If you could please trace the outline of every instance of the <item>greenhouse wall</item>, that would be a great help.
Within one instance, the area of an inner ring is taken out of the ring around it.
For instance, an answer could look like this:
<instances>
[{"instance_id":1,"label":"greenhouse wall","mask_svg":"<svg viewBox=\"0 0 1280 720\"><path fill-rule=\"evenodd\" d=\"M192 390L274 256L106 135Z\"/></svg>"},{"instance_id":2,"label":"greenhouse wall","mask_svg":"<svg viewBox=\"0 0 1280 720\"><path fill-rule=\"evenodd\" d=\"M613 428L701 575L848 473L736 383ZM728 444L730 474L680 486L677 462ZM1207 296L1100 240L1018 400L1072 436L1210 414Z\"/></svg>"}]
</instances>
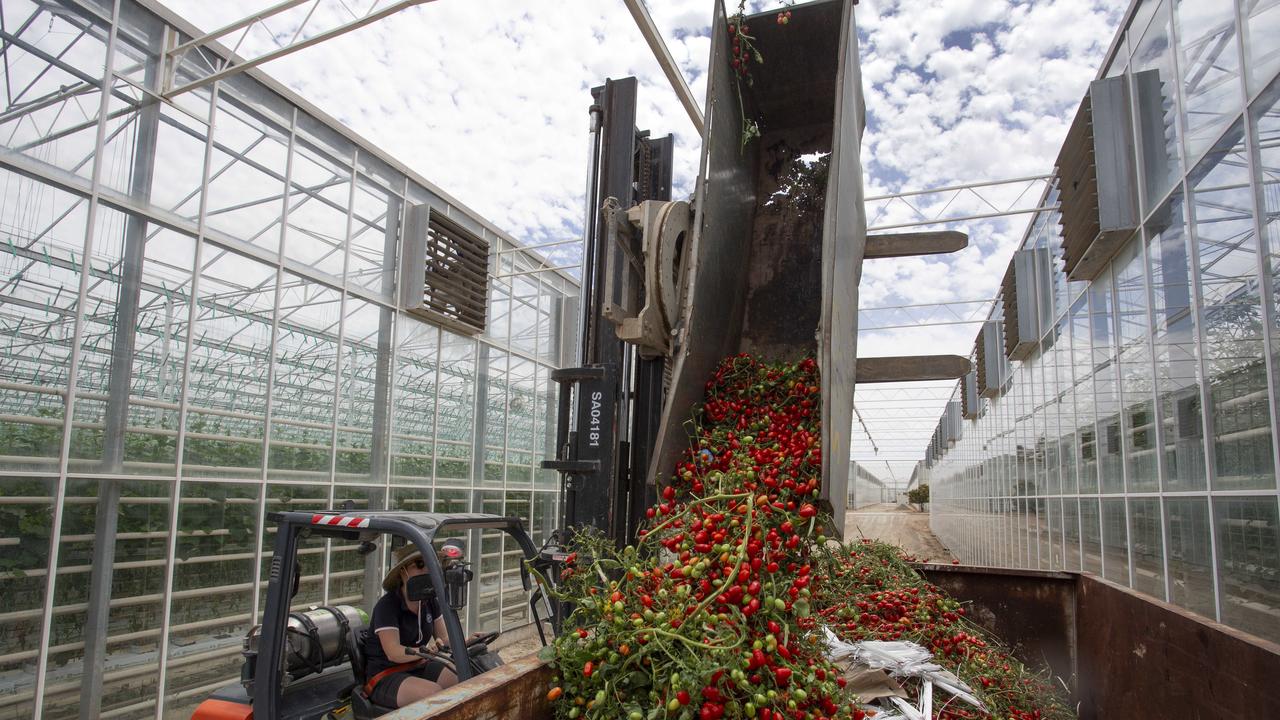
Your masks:
<instances>
[{"instance_id":1,"label":"greenhouse wall","mask_svg":"<svg viewBox=\"0 0 1280 720\"><path fill-rule=\"evenodd\" d=\"M214 688L238 678L242 639L264 604L273 528L263 526L266 512L340 507L483 512L520 517L540 544L556 522L559 480L537 462L550 454L556 412L550 373L572 351L576 283L416 174L253 69L160 101L163 51L189 39L196 30L148 1L2 2L6 104L0 119L0 501L0 718L185 717ZM408 209L422 204L488 243L489 304L483 334L461 334L407 313L398 291L401 231ZM470 630L509 629L529 622L519 575L520 550L498 533L470 545L477 573L466 623ZM297 606L346 603L370 608L382 568L368 567L354 542L312 541L305 549ZM206 49L187 53L170 70L179 78L204 78L222 61Z\"/></svg>"},{"instance_id":2,"label":"greenhouse wall","mask_svg":"<svg viewBox=\"0 0 1280 720\"><path fill-rule=\"evenodd\" d=\"M1011 380L974 421L964 420L962 437L938 458L920 464L933 493L931 527L963 562L997 566L1088 571L1272 641L1280 640L1280 496L1277 491L1277 389L1280 384L1280 84L1280 2L1215 0L1134 2L1101 76L1132 78L1145 71L1157 71L1164 98L1154 112L1135 87L1130 107L1139 135L1134 151L1142 225L1093 282L1069 282L1062 271L1060 215L1052 211L1035 217L1023 247L1049 248L1055 259L1050 287L1039 289L1055 308L1033 354L1012 366ZM1056 205L1057 193L1051 190L1045 206Z\"/></svg>"},{"instance_id":3,"label":"greenhouse wall","mask_svg":"<svg viewBox=\"0 0 1280 720\"><path fill-rule=\"evenodd\" d=\"M882 481L856 461L850 461L850 480L848 484L849 490L846 506L848 510L854 510L874 504L894 501L893 492L885 487Z\"/></svg>"}]
</instances>

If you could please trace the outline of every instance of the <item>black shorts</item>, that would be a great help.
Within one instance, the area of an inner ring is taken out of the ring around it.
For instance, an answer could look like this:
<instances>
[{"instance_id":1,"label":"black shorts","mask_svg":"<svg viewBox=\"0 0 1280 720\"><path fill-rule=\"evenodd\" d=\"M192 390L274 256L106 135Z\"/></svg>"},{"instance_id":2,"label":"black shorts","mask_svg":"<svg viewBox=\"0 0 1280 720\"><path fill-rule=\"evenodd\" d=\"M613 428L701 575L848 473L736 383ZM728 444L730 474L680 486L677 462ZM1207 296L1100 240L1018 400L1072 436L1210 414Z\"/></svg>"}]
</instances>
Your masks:
<instances>
[{"instance_id":1,"label":"black shorts","mask_svg":"<svg viewBox=\"0 0 1280 720\"><path fill-rule=\"evenodd\" d=\"M370 695L370 700L379 706L394 708L398 707L397 698L399 687L408 677L418 677L435 682L448 667L444 662L437 660L430 660L416 669L393 673L382 678L374 687Z\"/></svg>"}]
</instances>

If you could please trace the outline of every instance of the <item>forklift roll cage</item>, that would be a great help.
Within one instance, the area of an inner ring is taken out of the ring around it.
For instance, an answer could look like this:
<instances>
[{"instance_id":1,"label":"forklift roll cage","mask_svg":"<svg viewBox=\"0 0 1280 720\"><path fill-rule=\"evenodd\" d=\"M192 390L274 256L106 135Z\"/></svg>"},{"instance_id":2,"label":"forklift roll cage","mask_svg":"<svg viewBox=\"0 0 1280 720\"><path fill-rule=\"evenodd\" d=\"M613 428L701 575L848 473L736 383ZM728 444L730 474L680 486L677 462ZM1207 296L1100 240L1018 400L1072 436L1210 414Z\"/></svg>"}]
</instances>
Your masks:
<instances>
[{"instance_id":1,"label":"forklift roll cage","mask_svg":"<svg viewBox=\"0 0 1280 720\"><path fill-rule=\"evenodd\" d=\"M536 561L539 554L518 518L472 513L393 512L389 511L351 512L328 511L317 513L289 511L269 513L267 519L278 527L269 573L269 591L263 615L252 697L254 716L270 718L279 716L283 689L283 662L291 594L287 589L298 567L297 548L300 539L314 536L359 541L385 534L401 537L417 546L427 566L436 598L448 598L442 568L434 550L434 540L441 531L464 530L500 530L515 539L527 561ZM444 610L442 614L448 636L448 642L459 682L473 676L467 653L466 637L456 612ZM530 600L539 634L546 641L537 602L547 598L540 587ZM521 579L525 592L534 589L528 568L521 564ZM550 619L550 607L546 607L546 618Z\"/></svg>"}]
</instances>

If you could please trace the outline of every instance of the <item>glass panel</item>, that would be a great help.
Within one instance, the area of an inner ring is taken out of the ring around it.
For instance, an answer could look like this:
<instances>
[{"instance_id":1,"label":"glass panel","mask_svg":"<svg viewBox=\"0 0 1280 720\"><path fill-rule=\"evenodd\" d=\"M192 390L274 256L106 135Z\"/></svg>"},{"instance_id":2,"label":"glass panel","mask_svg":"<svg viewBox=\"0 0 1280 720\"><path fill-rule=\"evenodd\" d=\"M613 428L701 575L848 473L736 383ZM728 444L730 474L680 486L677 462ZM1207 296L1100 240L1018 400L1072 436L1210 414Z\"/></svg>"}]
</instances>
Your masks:
<instances>
[{"instance_id":1,"label":"glass panel","mask_svg":"<svg viewBox=\"0 0 1280 720\"><path fill-rule=\"evenodd\" d=\"M500 626L501 592L503 569L504 532L491 530L480 531L480 551L475 563L476 577L472 587L473 594L469 601L475 604L476 630L496 628ZM484 491L476 493L479 504L477 512L504 515L504 494L500 491Z\"/></svg>"},{"instance_id":2,"label":"glass panel","mask_svg":"<svg viewBox=\"0 0 1280 720\"><path fill-rule=\"evenodd\" d=\"M1197 320L1191 301L1192 294L1182 196L1178 192L1154 215L1147 231L1152 294L1153 340L1157 388L1159 393L1160 437L1165 471L1164 490L1201 490L1206 486L1202 414L1199 377Z\"/></svg>"},{"instance_id":3,"label":"glass panel","mask_svg":"<svg viewBox=\"0 0 1280 720\"><path fill-rule=\"evenodd\" d=\"M1265 240L1264 247L1267 255L1264 267L1271 292L1271 353L1273 373L1273 387L1280 387L1280 101L1280 79L1255 103L1252 118L1255 132L1257 156L1255 161L1257 172L1254 178L1255 187L1259 187L1263 213L1262 226ZM1280 423L1280 408L1273 407L1277 417Z\"/></svg>"},{"instance_id":4,"label":"glass panel","mask_svg":"<svg viewBox=\"0 0 1280 720\"><path fill-rule=\"evenodd\" d=\"M204 169L203 162L208 126L183 112L163 104L160 108L160 121L156 130L156 157L164 160L154 163L149 202L153 207L171 213L194 223L198 220L200 197ZM207 118L207 109L202 117Z\"/></svg>"},{"instance_id":5,"label":"glass panel","mask_svg":"<svg viewBox=\"0 0 1280 720\"><path fill-rule=\"evenodd\" d=\"M90 16L70 7L20 1L5 3L4 13L7 29L15 38L5 43L5 61L0 69L6 87L4 121L0 123L0 141L6 149L86 178L91 177L95 155L98 115L101 104L100 83L104 70L106 30ZM84 31L83 26L94 28L91 32ZM44 57L56 58L53 62L45 61Z\"/></svg>"},{"instance_id":6,"label":"glass panel","mask_svg":"<svg viewBox=\"0 0 1280 720\"><path fill-rule=\"evenodd\" d=\"M1120 370L1124 403L1122 415L1126 478L1128 491L1156 491L1159 487L1156 453L1155 413L1152 397L1152 364L1147 315L1147 294L1141 238L1135 237L1113 262L1115 272Z\"/></svg>"},{"instance_id":7,"label":"glass panel","mask_svg":"<svg viewBox=\"0 0 1280 720\"><path fill-rule=\"evenodd\" d=\"M1180 65L1183 76L1181 90L1186 148L1189 158L1196 159L1210 147L1226 127L1240 113L1243 103L1235 25L1234 1L1230 0L1176 0L1175 11L1180 50Z\"/></svg>"},{"instance_id":8,"label":"glass panel","mask_svg":"<svg viewBox=\"0 0 1280 720\"><path fill-rule=\"evenodd\" d=\"M272 253L278 253L281 233L280 222L283 205L284 180L288 150L288 130L266 120L229 94L220 94L214 132L214 149L210 160L206 220L208 227Z\"/></svg>"},{"instance_id":9,"label":"glass panel","mask_svg":"<svg viewBox=\"0 0 1280 720\"><path fill-rule=\"evenodd\" d=\"M1207 500L1203 498L1166 498L1165 513L1169 540L1168 561L1170 580L1170 596L1169 601L1212 619L1215 613L1211 542Z\"/></svg>"},{"instance_id":10,"label":"glass panel","mask_svg":"<svg viewBox=\"0 0 1280 720\"><path fill-rule=\"evenodd\" d=\"M507 450L507 481L509 486L531 487L535 461L533 451L538 421L535 411L535 363L512 355L510 362L510 379L508 409Z\"/></svg>"},{"instance_id":11,"label":"glass panel","mask_svg":"<svg viewBox=\"0 0 1280 720\"><path fill-rule=\"evenodd\" d=\"M1075 498L1066 498L1063 502L1063 525L1065 565L1064 569L1068 571L1077 571L1081 569L1080 537L1079 515L1080 501Z\"/></svg>"},{"instance_id":12,"label":"glass panel","mask_svg":"<svg viewBox=\"0 0 1280 720\"><path fill-rule=\"evenodd\" d=\"M328 601L329 605L344 604L370 611L380 595L366 596L366 571L370 576L367 583L380 583L382 575L378 566L379 553L361 554L357 544L331 539L330 560L330 574L328 584ZM351 508L355 514L371 509L384 509L386 492L383 487L360 486L339 486L334 489L333 508Z\"/></svg>"},{"instance_id":13,"label":"glass panel","mask_svg":"<svg viewBox=\"0 0 1280 720\"><path fill-rule=\"evenodd\" d=\"M1259 293L1257 245L1252 212L1253 193L1250 188L1242 128L1238 123L1189 178L1192 217L1199 263L1206 345L1206 368L1214 436L1215 489L1276 488L1271 437L1271 411L1262 337L1262 311Z\"/></svg>"},{"instance_id":14,"label":"glass panel","mask_svg":"<svg viewBox=\"0 0 1280 720\"><path fill-rule=\"evenodd\" d=\"M165 712L190 716L190 710L203 699L203 693L187 693L238 675L243 659L240 652L244 635L256 620L253 610L253 589L260 486L256 484L193 482L183 484L178 513L179 536L176 548Z\"/></svg>"},{"instance_id":15,"label":"glass panel","mask_svg":"<svg viewBox=\"0 0 1280 720\"><path fill-rule=\"evenodd\" d=\"M1177 129L1175 96L1179 84L1175 74L1171 41L1171 22L1168 2L1146 4L1156 9L1152 22L1146 28L1135 50L1133 83L1137 109L1145 192L1143 209L1148 211L1160 202L1181 176L1181 155Z\"/></svg>"},{"instance_id":16,"label":"glass panel","mask_svg":"<svg viewBox=\"0 0 1280 720\"><path fill-rule=\"evenodd\" d=\"M358 175L353 205L351 250L348 262L346 281L349 287L360 287L391 301L394 288L395 261L402 201L365 177Z\"/></svg>"},{"instance_id":17,"label":"glass panel","mask_svg":"<svg viewBox=\"0 0 1280 720\"><path fill-rule=\"evenodd\" d=\"M508 423L507 394L509 383L508 365L509 359L508 354L482 343L480 349L483 394L480 404L483 415L479 420L483 429L484 485L499 486L503 485L507 421Z\"/></svg>"},{"instance_id":18,"label":"glass panel","mask_svg":"<svg viewBox=\"0 0 1280 720\"><path fill-rule=\"evenodd\" d=\"M474 340L447 332L441 334L439 404L437 413L436 482L444 484L469 484L472 474L473 449L475 442L473 426L476 396L477 344Z\"/></svg>"},{"instance_id":19,"label":"glass panel","mask_svg":"<svg viewBox=\"0 0 1280 720\"><path fill-rule=\"evenodd\" d=\"M1122 585L1129 585L1129 566L1128 535L1125 514L1125 501L1121 499L1103 499L1102 506L1104 568L1106 578Z\"/></svg>"},{"instance_id":20,"label":"glass panel","mask_svg":"<svg viewBox=\"0 0 1280 720\"><path fill-rule=\"evenodd\" d=\"M39 653L52 523L55 480L0 477L0 545L5 549L0 555L0 581L5 589L5 612L0 622L0 687L0 696L10 701L2 711L9 717L33 717L34 710L35 671Z\"/></svg>"},{"instance_id":21,"label":"glass panel","mask_svg":"<svg viewBox=\"0 0 1280 720\"><path fill-rule=\"evenodd\" d=\"M1071 309L1071 325L1072 363L1074 369L1076 433L1079 462L1079 487L1081 493L1098 493L1098 466L1097 433L1095 423L1094 381L1088 301L1087 295L1081 297Z\"/></svg>"},{"instance_id":22,"label":"glass panel","mask_svg":"<svg viewBox=\"0 0 1280 720\"><path fill-rule=\"evenodd\" d=\"M346 303L343 333L343 355L341 364L339 393L336 471L343 480L386 477L386 444L375 447L374 432L377 426L385 433L388 398L378 396L378 381L381 376L384 394L389 380L387 373L394 323L393 310L348 296Z\"/></svg>"},{"instance_id":23,"label":"glass panel","mask_svg":"<svg viewBox=\"0 0 1280 720\"><path fill-rule=\"evenodd\" d=\"M1165 595L1163 561L1163 537L1160 512L1160 501L1156 499L1130 499L1129 504L1129 519L1130 545L1133 561L1134 589L1148 594L1162 600Z\"/></svg>"},{"instance_id":24,"label":"glass panel","mask_svg":"<svg viewBox=\"0 0 1280 720\"><path fill-rule=\"evenodd\" d=\"M271 434L268 461L268 477L282 479L328 479L330 472L333 450L333 428L337 362L337 344L341 297L339 292L286 272L282 277L272 392Z\"/></svg>"},{"instance_id":25,"label":"glass panel","mask_svg":"<svg viewBox=\"0 0 1280 720\"><path fill-rule=\"evenodd\" d=\"M21 175L0 170L0 299L0 468L57 472L62 444L65 412L63 397L67 387L75 315L79 310L80 269L83 263L88 202Z\"/></svg>"},{"instance_id":26,"label":"glass panel","mask_svg":"<svg viewBox=\"0 0 1280 720\"><path fill-rule=\"evenodd\" d=\"M1112 285L1110 272L1095 279L1088 291L1090 310L1090 328L1092 335L1092 364L1095 388L1097 419L1097 447L1102 493L1122 493L1124 489L1120 417L1120 401L1116 362L1116 348L1114 342Z\"/></svg>"},{"instance_id":27,"label":"glass panel","mask_svg":"<svg viewBox=\"0 0 1280 720\"><path fill-rule=\"evenodd\" d=\"M325 588L325 569L326 540L318 536L309 536L298 540L298 557L301 568L301 577L299 588L290 605L293 610L304 609L311 605L322 605ZM300 512L314 512L329 508L329 487L318 485L288 484L272 484L267 486L265 513L293 511ZM263 534L260 571L262 579L269 577L270 565L276 539L276 528L268 523ZM259 614L265 607L266 591L259 594Z\"/></svg>"},{"instance_id":28,"label":"glass panel","mask_svg":"<svg viewBox=\"0 0 1280 720\"><path fill-rule=\"evenodd\" d=\"M1097 499L1087 498L1080 501L1080 514L1081 520L1084 557L1084 570L1096 574L1100 574L1102 570L1102 555L1100 513Z\"/></svg>"},{"instance_id":29,"label":"glass panel","mask_svg":"<svg viewBox=\"0 0 1280 720\"><path fill-rule=\"evenodd\" d=\"M289 193L288 220L284 250L286 256L320 272L339 278L343 276L348 233L348 208L351 201L351 173L348 160L335 160L298 139L295 144Z\"/></svg>"},{"instance_id":30,"label":"glass panel","mask_svg":"<svg viewBox=\"0 0 1280 720\"><path fill-rule=\"evenodd\" d=\"M523 588L520 570L524 555L518 543L507 533L503 533L502 582L502 628L509 628L526 622L530 619L528 611L528 597ZM522 519L528 528L532 518L531 492L526 491L506 492L506 504L503 515Z\"/></svg>"},{"instance_id":31,"label":"glass panel","mask_svg":"<svg viewBox=\"0 0 1280 720\"><path fill-rule=\"evenodd\" d=\"M541 460L554 458L555 453L554 449L558 407L558 385L550 379L550 369L540 365L537 372L537 394L535 398L535 412L538 418L538 430L534 449L535 479L535 486L542 489L551 489L559 487L559 474L552 470L541 469Z\"/></svg>"},{"instance_id":32,"label":"glass panel","mask_svg":"<svg viewBox=\"0 0 1280 720\"><path fill-rule=\"evenodd\" d=\"M1222 596L1222 622L1272 641L1280 640L1280 623L1275 622L1280 609L1280 514L1275 496L1253 498L1217 498L1213 501Z\"/></svg>"},{"instance_id":33,"label":"glass panel","mask_svg":"<svg viewBox=\"0 0 1280 720\"><path fill-rule=\"evenodd\" d=\"M188 416L183 461L185 475L261 478L268 379L271 355L272 315L275 301L276 269L212 245L206 245L198 295L197 319L193 334Z\"/></svg>"},{"instance_id":34,"label":"glass panel","mask_svg":"<svg viewBox=\"0 0 1280 720\"><path fill-rule=\"evenodd\" d=\"M1243 20L1245 44L1246 65L1248 69L1248 88L1250 95L1256 94L1272 80L1280 69L1280 44L1275 41L1280 35L1280 0L1246 0L1243 4Z\"/></svg>"},{"instance_id":35,"label":"glass panel","mask_svg":"<svg viewBox=\"0 0 1280 720\"><path fill-rule=\"evenodd\" d=\"M439 329L410 316L402 315L399 320L395 374L392 390L394 405L391 446L392 460L392 473L394 482L415 483L429 482L433 472L435 420L436 416L436 390L438 379L438 359Z\"/></svg>"},{"instance_id":36,"label":"glass panel","mask_svg":"<svg viewBox=\"0 0 1280 720\"><path fill-rule=\"evenodd\" d=\"M80 372L76 410L77 421L71 448L74 468L83 471L95 468L111 474L171 474L175 472L179 406L195 251L195 239L100 206L92 259L94 274L86 301L90 309L83 324Z\"/></svg>"},{"instance_id":37,"label":"glass panel","mask_svg":"<svg viewBox=\"0 0 1280 720\"><path fill-rule=\"evenodd\" d=\"M79 717L87 635L93 631L88 622L88 606L101 609L105 603L104 653L91 662L114 671L104 678L100 700L101 712L132 707L142 698L157 695L159 634L168 542L170 483L157 481L68 480L58 562L58 579L54 596L55 614L51 631L44 701L45 717L68 718ZM96 597L90 593L95 577L107 591L107 597ZM104 526L109 522L117 524L114 533ZM104 544L103 537L115 537Z\"/></svg>"}]
</instances>

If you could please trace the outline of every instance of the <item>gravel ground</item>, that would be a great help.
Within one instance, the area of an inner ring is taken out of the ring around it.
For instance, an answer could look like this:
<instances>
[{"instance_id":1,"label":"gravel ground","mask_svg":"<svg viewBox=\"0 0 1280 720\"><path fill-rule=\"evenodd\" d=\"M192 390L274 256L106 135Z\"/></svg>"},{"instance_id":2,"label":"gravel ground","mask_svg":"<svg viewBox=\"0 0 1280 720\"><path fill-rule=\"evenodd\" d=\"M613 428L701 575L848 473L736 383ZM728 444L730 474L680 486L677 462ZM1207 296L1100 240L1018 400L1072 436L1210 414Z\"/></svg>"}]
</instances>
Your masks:
<instances>
[{"instance_id":1,"label":"gravel ground","mask_svg":"<svg viewBox=\"0 0 1280 720\"><path fill-rule=\"evenodd\" d=\"M912 509L902 505L885 503L872 505L846 513L846 530L848 538L870 538L898 545L918 559L939 563L947 563L954 559L952 555L933 534L929 527L929 514Z\"/></svg>"}]
</instances>

